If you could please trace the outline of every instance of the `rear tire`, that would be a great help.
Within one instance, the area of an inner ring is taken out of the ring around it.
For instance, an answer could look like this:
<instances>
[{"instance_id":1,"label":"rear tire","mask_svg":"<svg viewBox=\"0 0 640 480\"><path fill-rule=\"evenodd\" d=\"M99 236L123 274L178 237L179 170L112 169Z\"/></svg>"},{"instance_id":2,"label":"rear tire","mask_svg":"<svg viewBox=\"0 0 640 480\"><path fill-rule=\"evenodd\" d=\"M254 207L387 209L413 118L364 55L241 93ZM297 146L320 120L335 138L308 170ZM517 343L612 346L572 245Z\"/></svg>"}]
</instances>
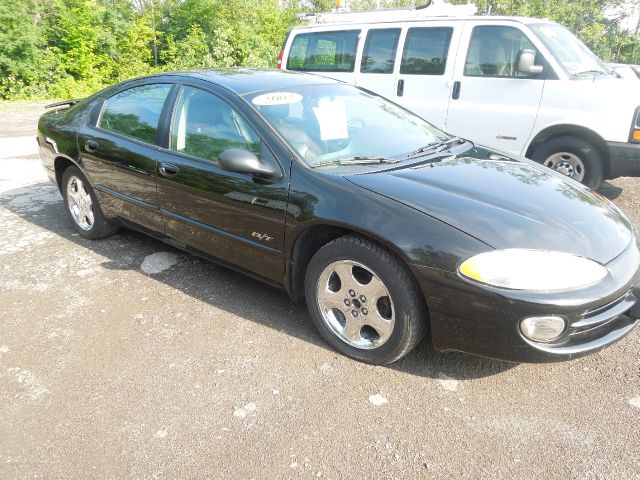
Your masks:
<instances>
[{"instance_id":1,"label":"rear tire","mask_svg":"<svg viewBox=\"0 0 640 480\"><path fill-rule=\"evenodd\" d=\"M588 141L578 137L568 136L560 136L543 143L533 152L532 159L537 162L574 179L595 190L601 185L604 177L604 167L601 152Z\"/></svg>"},{"instance_id":2,"label":"rear tire","mask_svg":"<svg viewBox=\"0 0 640 480\"><path fill-rule=\"evenodd\" d=\"M98 202L95 192L86 178L80 169L74 166L70 166L63 173L61 185L61 191L67 215L78 234L84 238L93 240L107 237L112 235L118 231L117 227L109 222L104 216Z\"/></svg>"},{"instance_id":3,"label":"rear tire","mask_svg":"<svg viewBox=\"0 0 640 480\"><path fill-rule=\"evenodd\" d=\"M313 323L326 341L334 348L345 355L370 364L388 364L404 356L422 340L426 332L429 319L422 293L408 270L395 256L369 240L350 235L336 239L325 245L314 255L308 266L305 279L305 292L307 304Z\"/></svg>"}]
</instances>

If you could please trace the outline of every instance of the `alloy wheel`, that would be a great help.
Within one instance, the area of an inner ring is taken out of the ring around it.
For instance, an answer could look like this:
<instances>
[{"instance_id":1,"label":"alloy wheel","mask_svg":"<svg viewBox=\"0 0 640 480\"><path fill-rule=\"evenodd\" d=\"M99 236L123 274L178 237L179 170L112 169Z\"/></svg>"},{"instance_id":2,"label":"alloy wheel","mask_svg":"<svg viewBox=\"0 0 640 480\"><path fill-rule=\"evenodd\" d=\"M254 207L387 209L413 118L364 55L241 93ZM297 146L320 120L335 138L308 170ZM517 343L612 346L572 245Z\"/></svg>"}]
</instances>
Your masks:
<instances>
[{"instance_id":1,"label":"alloy wheel","mask_svg":"<svg viewBox=\"0 0 640 480\"><path fill-rule=\"evenodd\" d=\"M324 321L335 335L350 346L361 349L369 349L378 348L386 342L393 332L395 317L394 305L388 290L383 281L370 269L364 265L350 260L339 260L328 265L320 275L317 287L317 303Z\"/></svg>"},{"instance_id":2,"label":"alloy wheel","mask_svg":"<svg viewBox=\"0 0 640 480\"><path fill-rule=\"evenodd\" d=\"M75 176L71 176L68 181L67 186L67 201L69 210L73 219L80 228L87 231L92 229L94 222L94 217L92 200L82 180Z\"/></svg>"}]
</instances>

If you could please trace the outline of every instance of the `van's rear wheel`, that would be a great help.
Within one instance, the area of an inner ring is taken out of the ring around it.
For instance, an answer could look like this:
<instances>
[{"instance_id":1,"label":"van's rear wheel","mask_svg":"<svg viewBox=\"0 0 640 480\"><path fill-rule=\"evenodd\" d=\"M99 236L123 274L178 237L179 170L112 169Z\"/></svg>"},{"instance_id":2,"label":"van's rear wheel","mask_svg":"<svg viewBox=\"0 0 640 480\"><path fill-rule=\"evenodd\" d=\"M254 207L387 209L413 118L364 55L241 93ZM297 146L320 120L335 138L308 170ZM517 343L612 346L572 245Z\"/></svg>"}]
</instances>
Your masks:
<instances>
[{"instance_id":1,"label":"van's rear wheel","mask_svg":"<svg viewBox=\"0 0 640 480\"><path fill-rule=\"evenodd\" d=\"M598 149L582 138L569 136L562 136L543 143L534 151L532 159L571 178L584 184L595 190L599 187L603 180L604 170L602 156Z\"/></svg>"}]
</instances>

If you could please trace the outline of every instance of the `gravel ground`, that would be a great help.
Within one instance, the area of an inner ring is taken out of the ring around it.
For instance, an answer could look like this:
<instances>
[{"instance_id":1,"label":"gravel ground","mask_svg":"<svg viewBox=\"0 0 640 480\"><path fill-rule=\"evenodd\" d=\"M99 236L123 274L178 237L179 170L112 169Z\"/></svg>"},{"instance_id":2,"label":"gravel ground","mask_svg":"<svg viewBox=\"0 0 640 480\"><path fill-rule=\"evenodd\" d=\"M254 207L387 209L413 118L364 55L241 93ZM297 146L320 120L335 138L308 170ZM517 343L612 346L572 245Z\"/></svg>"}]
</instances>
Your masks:
<instances>
[{"instance_id":1,"label":"gravel ground","mask_svg":"<svg viewBox=\"0 0 640 480\"><path fill-rule=\"evenodd\" d=\"M46 180L35 154L34 127L43 105L0 104L0 390L0 478L123 478L537 478L640 478L640 329L610 348L584 359L549 365L510 364L453 353L435 353L427 340L405 359L389 367L368 366L340 356L326 346L311 325L304 306L292 304L283 293L127 230L104 241L89 242L76 235L66 218L59 193ZM623 178L607 183L602 190L640 227L640 179Z\"/></svg>"}]
</instances>

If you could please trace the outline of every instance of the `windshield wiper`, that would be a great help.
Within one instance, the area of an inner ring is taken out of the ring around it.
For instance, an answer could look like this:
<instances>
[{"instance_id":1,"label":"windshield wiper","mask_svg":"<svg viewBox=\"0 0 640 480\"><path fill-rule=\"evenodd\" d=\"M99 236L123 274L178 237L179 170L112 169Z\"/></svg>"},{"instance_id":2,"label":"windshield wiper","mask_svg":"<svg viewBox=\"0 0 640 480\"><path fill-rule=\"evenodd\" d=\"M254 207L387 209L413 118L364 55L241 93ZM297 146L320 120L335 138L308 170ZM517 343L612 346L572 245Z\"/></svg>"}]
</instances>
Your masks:
<instances>
[{"instance_id":1,"label":"windshield wiper","mask_svg":"<svg viewBox=\"0 0 640 480\"><path fill-rule=\"evenodd\" d=\"M453 137L445 141L434 142L421 147L414 151L409 153L405 158L413 158L426 155L426 154L437 153L442 151L456 143L462 143L465 141L458 137Z\"/></svg>"},{"instance_id":2,"label":"windshield wiper","mask_svg":"<svg viewBox=\"0 0 640 480\"><path fill-rule=\"evenodd\" d=\"M386 157L374 156L355 156L355 157L343 159L338 159L325 162L318 163L310 166L312 168L317 168L327 166L342 166L349 165L372 164L389 164L398 163L400 160L391 159Z\"/></svg>"},{"instance_id":3,"label":"windshield wiper","mask_svg":"<svg viewBox=\"0 0 640 480\"><path fill-rule=\"evenodd\" d=\"M587 70L576 73L572 75L573 77L591 75L607 75L610 73L601 70L597 70L593 69L591 70Z\"/></svg>"}]
</instances>

